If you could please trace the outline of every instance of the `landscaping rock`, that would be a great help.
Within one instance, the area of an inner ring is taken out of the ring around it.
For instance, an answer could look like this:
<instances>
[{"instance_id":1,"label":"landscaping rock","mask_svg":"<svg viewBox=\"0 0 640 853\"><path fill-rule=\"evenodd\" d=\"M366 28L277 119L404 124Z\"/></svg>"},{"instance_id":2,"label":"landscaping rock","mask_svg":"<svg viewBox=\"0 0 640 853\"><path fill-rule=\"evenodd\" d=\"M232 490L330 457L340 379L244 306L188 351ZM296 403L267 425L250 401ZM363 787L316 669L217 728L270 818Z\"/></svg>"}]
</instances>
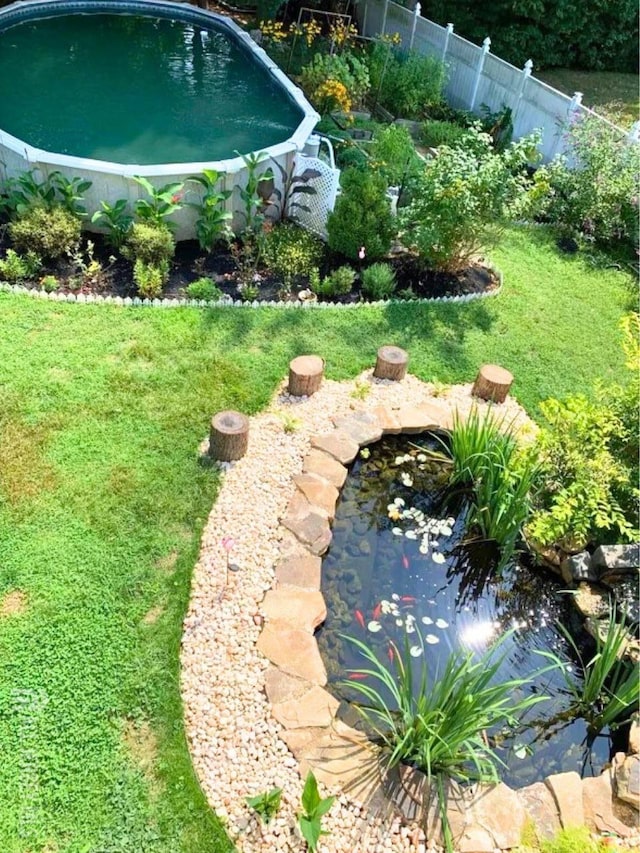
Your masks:
<instances>
[{"instance_id":1,"label":"landscaping rock","mask_svg":"<svg viewBox=\"0 0 640 853\"><path fill-rule=\"evenodd\" d=\"M335 516L335 511L336 505L339 495L338 489L329 482L316 474L304 473L294 477L294 482L297 487L309 502L313 509L319 508L331 521Z\"/></svg>"},{"instance_id":2,"label":"landscaping rock","mask_svg":"<svg viewBox=\"0 0 640 853\"><path fill-rule=\"evenodd\" d=\"M328 548L332 538L327 515L322 510L313 508L301 492L297 492L292 499L287 509L287 513L281 520L281 524L295 535L298 540L309 548L314 555L322 555Z\"/></svg>"},{"instance_id":3,"label":"landscaping rock","mask_svg":"<svg viewBox=\"0 0 640 853\"><path fill-rule=\"evenodd\" d=\"M561 824L563 828L581 826L584 822L584 812L583 807L581 779L578 773L574 771L570 771L546 777L545 783L551 792L556 803Z\"/></svg>"},{"instance_id":4,"label":"landscaping rock","mask_svg":"<svg viewBox=\"0 0 640 853\"><path fill-rule=\"evenodd\" d=\"M629 570L629 572L636 571L640 568L640 544L636 543L632 544L606 545L598 547L592 556L591 565L593 569L599 570L600 576L604 572Z\"/></svg>"},{"instance_id":5,"label":"landscaping rock","mask_svg":"<svg viewBox=\"0 0 640 853\"><path fill-rule=\"evenodd\" d=\"M296 630L303 630L312 633L326 619L327 611L323 595L318 591L312 591L296 589L287 589L285 590L271 590L267 592L261 607L261 611L267 620L279 620L287 623Z\"/></svg>"},{"instance_id":6,"label":"landscaping rock","mask_svg":"<svg viewBox=\"0 0 640 853\"><path fill-rule=\"evenodd\" d=\"M310 682L301 679L284 672L279 668L275 666L269 666L265 674L265 692L270 703L275 704L286 702L290 700L298 698L306 693L312 686Z\"/></svg>"},{"instance_id":7,"label":"landscaping rock","mask_svg":"<svg viewBox=\"0 0 640 853\"><path fill-rule=\"evenodd\" d=\"M607 590L594 584L582 582L575 593L572 598L576 607L583 617L592 617L598 619L605 617L608 618L610 610L610 595Z\"/></svg>"},{"instance_id":8,"label":"landscaping rock","mask_svg":"<svg viewBox=\"0 0 640 853\"><path fill-rule=\"evenodd\" d=\"M582 780L584 819L586 825L589 829L604 833L614 833L621 837L628 837L633 831L613 815L613 794L610 771L606 771L598 777L588 777Z\"/></svg>"},{"instance_id":9,"label":"landscaping rock","mask_svg":"<svg viewBox=\"0 0 640 853\"><path fill-rule=\"evenodd\" d=\"M629 733L628 750L629 754L640 754L640 716L636 713L632 719Z\"/></svg>"},{"instance_id":10,"label":"landscaping rock","mask_svg":"<svg viewBox=\"0 0 640 853\"><path fill-rule=\"evenodd\" d=\"M640 810L640 755L635 755L625 756L621 752L615 756L614 766L616 790L617 797L624 802L632 805L635 809Z\"/></svg>"},{"instance_id":11,"label":"landscaping rock","mask_svg":"<svg viewBox=\"0 0 640 853\"><path fill-rule=\"evenodd\" d=\"M306 473L316 474L329 482L338 489L342 489L348 473L348 469L328 454L322 451L313 449L305 458L303 462L303 471Z\"/></svg>"},{"instance_id":12,"label":"landscaping rock","mask_svg":"<svg viewBox=\"0 0 640 853\"><path fill-rule=\"evenodd\" d=\"M277 564L275 570L276 584L278 588L294 587L303 589L320 590L322 560L318 556L308 555L282 559Z\"/></svg>"},{"instance_id":13,"label":"landscaping rock","mask_svg":"<svg viewBox=\"0 0 640 853\"><path fill-rule=\"evenodd\" d=\"M281 703L272 704L272 713L281 725L288 729L329 726L333 721L339 705L339 701L324 689L316 685L303 695Z\"/></svg>"},{"instance_id":14,"label":"landscaping rock","mask_svg":"<svg viewBox=\"0 0 640 853\"><path fill-rule=\"evenodd\" d=\"M558 808L555 800L549 788L543 782L538 782L518 790L517 794L528 815L535 825L537 835L542 840L553 838L561 828Z\"/></svg>"},{"instance_id":15,"label":"landscaping rock","mask_svg":"<svg viewBox=\"0 0 640 853\"><path fill-rule=\"evenodd\" d=\"M335 430L334 432L318 436L311 437L311 446L316 449L323 450L343 465L347 465L354 460L359 450L359 444L352 439L348 434L340 430Z\"/></svg>"},{"instance_id":16,"label":"landscaping rock","mask_svg":"<svg viewBox=\"0 0 640 853\"><path fill-rule=\"evenodd\" d=\"M516 792L503 783L492 786L486 786L479 789L474 798L473 810L475 822L490 834L496 847L503 849L517 847L520 842L522 833L527 817L527 813Z\"/></svg>"},{"instance_id":17,"label":"landscaping rock","mask_svg":"<svg viewBox=\"0 0 640 853\"><path fill-rule=\"evenodd\" d=\"M287 673L323 687L327 680L325 667L320 655L316 641L312 634L305 631L292 629L289 623L274 621L265 625L258 639L257 648L267 659Z\"/></svg>"},{"instance_id":18,"label":"landscaping rock","mask_svg":"<svg viewBox=\"0 0 640 853\"><path fill-rule=\"evenodd\" d=\"M562 562L561 568L561 572L563 579L567 584L576 583L582 581L596 581L598 578L598 573L591 567L591 555L586 550L579 553L568 557Z\"/></svg>"},{"instance_id":19,"label":"landscaping rock","mask_svg":"<svg viewBox=\"0 0 640 853\"><path fill-rule=\"evenodd\" d=\"M420 433L432 429L450 429L452 425L452 415L446 408L435 403L418 406L402 406L397 413L397 418L401 426L401 431L410 434Z\"/></svg>"},{"instance_id":20,"label":"landscaping rock","mask_svg":"<svg viewBox=\"0 0 640 853\"><path fill-rule=\"evenodd\" d=\"M381 426L383 435L393 434L397 434L401 432L401 425L396 415L396 413L386 406L377 406L372 410Z\"/></svg>"},{"instance_id":21,"label":"landscaping rock","mask_svg":"<svg viewBox=\"0 0 640 853\"><path fill-rule=\"evenodd\" d=\"M334 421L335 426L346 433L356 442L361 446L367 445L377 441L382 437L382 427L374 413L362 411L343 418L336 418Z\"/></svg>"}]
</instances>

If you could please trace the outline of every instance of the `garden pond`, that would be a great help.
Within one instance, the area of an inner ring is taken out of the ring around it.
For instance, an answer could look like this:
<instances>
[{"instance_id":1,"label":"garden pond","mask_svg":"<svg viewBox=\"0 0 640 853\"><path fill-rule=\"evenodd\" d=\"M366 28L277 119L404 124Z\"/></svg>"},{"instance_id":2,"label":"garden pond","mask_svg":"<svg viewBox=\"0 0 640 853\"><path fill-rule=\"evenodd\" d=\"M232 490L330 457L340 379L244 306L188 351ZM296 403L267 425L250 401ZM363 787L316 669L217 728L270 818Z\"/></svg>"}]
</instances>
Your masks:
<instances>
[{"instance_id":1,"label":"garden pond","mask_svg":"<svg viewBox=\"0 0 640 853\"><path fill-rule=\"evenodd\" d=\"M562 661L572 677L579 678L571 647L557 627L558 622L570 630L583 654L590 655L594 642L582 631L580 620L557 577L514 557L497 575L498 554L487 543L465 542L466 497L447 487L449 470L442 458L444 436L425 434L418 436L392 436L362 450L352 466L336 512L331 549L323 560L322 589L329 614L317 637L329 677L329 688L342 700L340 714L353 725L355 714L348 702L359 698L349 687L349 680L365 680L357 670L369 667L355 645L345 640L345 636L361 640L391 667L395 649L407 648L417 673L426 658L430 679L443 671L450 655L456 651L482 654L492 642L507 631L499 654L505 655L496 678L503 682L539 672L549 663L539 652L554 652ZM488 731L489 742L505 765L501 776L507 784L518 788L555 773L573 770L583 776L598 775L617 747L606 731L595 737L589 735L585 720L568 716L569 697L564 673L557 669L535 676L523 690L550 698L530 708L518 732Z\"/></svg>"}]
</instances>

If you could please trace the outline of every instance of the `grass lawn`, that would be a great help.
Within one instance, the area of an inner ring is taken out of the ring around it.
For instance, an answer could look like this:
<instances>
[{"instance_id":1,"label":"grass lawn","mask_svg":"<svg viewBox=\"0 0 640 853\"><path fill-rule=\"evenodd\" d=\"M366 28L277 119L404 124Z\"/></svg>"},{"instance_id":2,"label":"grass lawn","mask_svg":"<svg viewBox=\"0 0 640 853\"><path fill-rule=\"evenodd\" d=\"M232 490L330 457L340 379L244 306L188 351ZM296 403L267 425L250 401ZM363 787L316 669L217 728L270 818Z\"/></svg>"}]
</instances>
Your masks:
<instances>
[{"instance_id":1,"label":"grass lawn","mask_svg":"<svg viewBox=\"0 0 640 853\"><path fill-rule=\"evenodd\" d=\"M629 127L640 118L640 105L639 78L637 74L617 72L595 71L579 71L572 69L555 69L545 71L535 72L535 76L559 90L571 96L577 91L583 92L583 104L622 127Z\"/></svg>"},{"instance_id":2,"label":"grass lawn","mask_svg":"<svg viewBox=\"0 0 640 853\"><path fill-rule=\"evenodd\" d=\"M493 256L505 275L505 290L499 297L464 305L370 307L357 311L215 310L152 310L58 304L0 293L0 744L0 849L5 853L208 853L229 849L225 834L205 804L192 773L183 735L178 687L178 657L181 625L202 526L216 495L217 475L196 465L195 451L213 412L229 406L253 413L264 407L294 354L312 351L325 356L330 378L346 378L373 364L377 347L390 341L408 349L414 374L444 382L471 381L481 361L497 361L515 372L515 394L535 416L537 403L546 396L589 391L595 378L613 382L623 372L617 323L631 301L630 276L612 269L593 269L585 257L560 255L544 230L514 229ZM3 593L21 590L8 601Z\"/></svg>"}]
</instances>

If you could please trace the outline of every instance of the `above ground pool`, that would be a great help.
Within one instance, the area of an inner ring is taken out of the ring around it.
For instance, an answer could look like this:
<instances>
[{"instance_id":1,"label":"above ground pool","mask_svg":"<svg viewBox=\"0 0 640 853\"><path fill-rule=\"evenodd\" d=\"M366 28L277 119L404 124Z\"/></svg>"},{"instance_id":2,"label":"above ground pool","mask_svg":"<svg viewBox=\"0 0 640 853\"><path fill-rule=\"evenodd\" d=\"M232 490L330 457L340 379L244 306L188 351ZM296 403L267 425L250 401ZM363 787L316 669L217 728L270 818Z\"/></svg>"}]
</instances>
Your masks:
<instances>
[{"instance_id":1,"label":"above ground pool","mask_svg":"<svg viewBox=\"0 0 640 853\"><path fill-rule=\"evenodd\" d=\"M289 172L293 156L303 148L319 117L300 91L232 19L186 5L156 0L86 0L29 0L0 9L0 180L34 168L43 176L54 170L93 181L85 202L90 213L104 200L112 204L123 196L133 202L141 193L131 176L144 176L157 185L180 181L207 168L223 173L225 190L246 183L246 168L241 156L262 151ZM177 224L188 231L188 218L186 212ZM232 198L229 208L237 214Z\"/></svg>"}]
</instances>

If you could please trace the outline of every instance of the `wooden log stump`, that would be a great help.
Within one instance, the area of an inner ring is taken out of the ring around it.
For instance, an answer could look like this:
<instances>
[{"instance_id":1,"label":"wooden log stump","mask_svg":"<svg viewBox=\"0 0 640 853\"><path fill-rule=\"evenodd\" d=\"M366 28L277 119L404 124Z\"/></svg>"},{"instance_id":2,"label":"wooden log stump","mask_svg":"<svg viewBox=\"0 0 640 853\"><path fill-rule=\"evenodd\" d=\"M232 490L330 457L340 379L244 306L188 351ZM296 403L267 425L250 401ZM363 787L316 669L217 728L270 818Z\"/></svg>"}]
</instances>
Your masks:
<instances>
[{"instance_id":1,"label":"wooden log stump","mask_svg":"<svg viewBox=\"0 0 640 853\"><path fill-rule=\"evenodd\" d=\"M398 381L403 379L406 375L408 360L408 356L407 352L398 347L390 345L385 345L378 350L376 363L373 375L377 378Z\"/></svg>"},{"instance_id":2,"label":"wooden log stump","mask_svg":"<svg viewBox=\"0 0 640 853\"><path fill-rule=\"evenodd\" d=\"M324 360L318 356L312 355L304 355L293 359L290 363L289 368L289 372L288 391L290 395L298 397L303 396L310 396L316 392L320 387L323 378L324 370Z\"/></svg>"},{"instance_id":3,"label":"wooden log stump","mask_svg":"<svg viewBox=\"0 0 640 853\"><path fill-rule=\"evenodd\" d=\"M513 375L507 370L497 365L491 364L486 364L481 367L477 376L472 390L472 394L484 400L500 403L504 402L508 394L513 382Z\"/></svg>"},{"instance_id":4,"label":"wooden log stump","mask_svg":"<svg viewBox=\"0 0 640 853\"><path fill-rule=\"evenodd\" d=\"M209 454L213 459L220 461L233 461L239 459L245 455L248 446L249 426L249 419L244 415L234 410L226 410L216 414L212 419L210 431Z\"/></svg>"}]
</instances>

